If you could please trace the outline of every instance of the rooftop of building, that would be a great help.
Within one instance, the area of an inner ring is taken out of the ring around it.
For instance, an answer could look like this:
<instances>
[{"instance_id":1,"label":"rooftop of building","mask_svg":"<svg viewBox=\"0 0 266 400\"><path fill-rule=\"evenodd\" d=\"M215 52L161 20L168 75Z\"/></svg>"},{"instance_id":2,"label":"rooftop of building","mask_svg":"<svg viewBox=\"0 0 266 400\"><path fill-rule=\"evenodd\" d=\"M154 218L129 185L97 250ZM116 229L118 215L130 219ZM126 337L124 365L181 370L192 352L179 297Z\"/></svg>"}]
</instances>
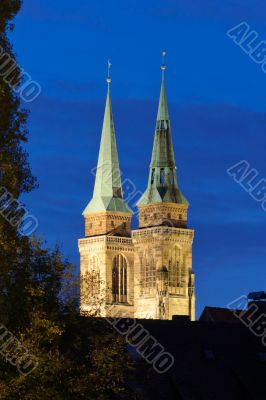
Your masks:
<instances>
[{"instance_id":1,"label":"rooftop of building","mask_svg":"<svg viewBox=\"0 0 266 400\"><path fill-rule=\"evenodd\" d=\"M222 309L214 308L216 317L220 311L221 315L216 321L206 321L202 320L194 322L187 321L182 318L170 321L152 320L143 320L139 321L158 342L163 345L166 351L173 355L175 362L168 372L161 375L150 369L149 380L140 378L143 399L162 400L251 400L266 400L266 349L260 338L256 337L249 329L240 322L235 324L234 319L230 319L229 314ZM141 367L145 370L145 361L139 360ZM224 316L227 322L222 321Z\"/></svg>"}]
</instances>

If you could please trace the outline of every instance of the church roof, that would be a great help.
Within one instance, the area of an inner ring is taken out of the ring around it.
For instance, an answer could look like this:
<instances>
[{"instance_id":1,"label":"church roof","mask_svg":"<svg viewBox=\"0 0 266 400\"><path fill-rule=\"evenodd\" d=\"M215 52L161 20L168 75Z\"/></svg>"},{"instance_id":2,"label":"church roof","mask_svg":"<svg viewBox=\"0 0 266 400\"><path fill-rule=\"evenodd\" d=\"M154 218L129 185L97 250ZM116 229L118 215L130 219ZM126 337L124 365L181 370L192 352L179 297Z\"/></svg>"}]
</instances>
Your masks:
<instances>
[{"instance_id":1,"label":"church roof","mask_svg":"<svg viewBox=\"0 0 266 400\"><path fill-rule=\"evenodd\" d=\"M108 73L108 88L105 108L104 117L100 147L94 188L93 197L85 209L82 215L92 212L106 211L131 212L131 210L123 199L121 180L121 176L118 157L114 125L110 92L110 84L111 80Z\"/></svg>"}]
</instances>

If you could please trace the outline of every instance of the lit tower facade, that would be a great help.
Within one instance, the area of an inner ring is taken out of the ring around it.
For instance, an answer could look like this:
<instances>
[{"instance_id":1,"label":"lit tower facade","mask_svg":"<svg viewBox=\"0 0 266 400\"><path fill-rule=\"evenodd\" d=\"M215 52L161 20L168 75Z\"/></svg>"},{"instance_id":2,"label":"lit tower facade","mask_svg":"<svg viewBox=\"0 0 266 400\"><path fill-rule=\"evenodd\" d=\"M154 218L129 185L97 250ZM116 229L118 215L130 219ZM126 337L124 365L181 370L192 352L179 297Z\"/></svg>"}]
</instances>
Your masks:
<instances>
[{"instance_id":1,"label":"lit tower facade","mask_svg":"<svg viewBox=\"0 0 266 400\"><path fill-rule=\"evenodd\" d=\"M79 240L81 295L80 303L81 313L85 315L127 317L162 319L171 319L175 315L188 316L191 320L195 319L194 275L192 269L192 245L195 232L187 227L188 202L180 190L178 185L164 79L165 68L163 52L162 81L151 162L147 188L137 204L139 213L139 228L131 232L131 211L123 198L121 179L110 95L110 63L108 63L108 86L102 133L93 196L83 213L85 221L85 238Z\"/></svg>"},{"instance_id":2,"label":"lit tower facade","mask_svg":"<svg viewBox=\"0 0 266 400\"><path fill-rule=\"evenodd\" d=\"M147 189L137 204L139 213L139 229L132 232L134 248L134 269L135 293L134 297L135 317L142 318L172 319L172 315L180 315L189 316L190 320L195 320L195 308L194 275L192 271L192 247L194 231L187 228L187 218L188 202L180 190L177 182L176 169L172 140L164 77L165 70L164 55L163 51L162 80L153 148Z\"/></svg>"},{"instance_id":3,"label":"lit tower facade","mask_svg":"<svg viewBox=\"0 0 266 400\"><path fill-rule=\"evenodd\" d=\"M121 179L110 95L110 65L108 61L108 75L107 82L108 86L101 140L93 196L83 213L85 221L85 238L79 240L81 297L80 302L81 313L103 316L109 315L126 316L134 317L134 287L133 283L134 279L133 263L134 259L130 227L131 221L131 211L123 199Z\"/></svg>"}]
</instances>

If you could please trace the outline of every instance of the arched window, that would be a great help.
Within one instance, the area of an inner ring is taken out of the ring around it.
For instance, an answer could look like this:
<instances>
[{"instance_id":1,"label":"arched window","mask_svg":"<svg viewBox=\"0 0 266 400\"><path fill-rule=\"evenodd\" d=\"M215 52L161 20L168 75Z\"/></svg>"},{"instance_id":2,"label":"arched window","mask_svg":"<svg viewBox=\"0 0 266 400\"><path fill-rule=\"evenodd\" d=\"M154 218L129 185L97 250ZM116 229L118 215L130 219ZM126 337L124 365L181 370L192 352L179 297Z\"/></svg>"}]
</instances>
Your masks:
<instances>
[{"instance_id":1,"label":"arched window","mask_svg":"<svg viewBox=\"0 0 266 400\"><path fill-rule=\"evenodd\" d=\"M123 303L127 302L127 263L126 259L123 255L119 254L117 255L116 255L113 261L112 274L112 290L113 302L118 302Z\"/></svg>"}]
</instances>

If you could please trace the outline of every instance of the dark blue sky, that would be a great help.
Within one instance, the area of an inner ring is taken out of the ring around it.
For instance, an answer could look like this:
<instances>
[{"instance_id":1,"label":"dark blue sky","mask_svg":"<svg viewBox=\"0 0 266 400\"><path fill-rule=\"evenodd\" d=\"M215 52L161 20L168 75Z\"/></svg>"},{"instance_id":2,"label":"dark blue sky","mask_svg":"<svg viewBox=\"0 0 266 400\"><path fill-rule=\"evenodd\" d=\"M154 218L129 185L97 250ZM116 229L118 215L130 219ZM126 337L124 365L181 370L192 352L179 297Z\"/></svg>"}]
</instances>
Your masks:
<instances>
[{"instance_id":1,"label":"dark blue sky","mask_svg":"<svg viewBox=\"0 0 266 400\"><path fill-rule=\"evenodd\" d=\"M186 2L181 0L125 1L118 0L93 2L86 0L25 0L22 11L16 19L16 28L11 37L20 64L42 87L42 95L30 105L31 115L29 120L30 140L27 147L33 172L38 178L40 188L24 198L28 208L39 219L39 230L51 245L56 241L62 245L63 252L78 266L77 239L83 236L83 221L81 213L92 194L94 179L90 172L97 160L106 91L106 62L109 57L112 61L112 99L121 170L124 178L132 179L138 190L145 190L151 153L160 85L160 52L163 47L167 50L166 83L179 183L183 192L190 202L189 224L195 231L193 262L196 275L198 314L207 305L224 306L237 297L250 291L266 289L266 257L265 212L226 172L227 168L244 158L258 170L261 178L266 177L265 155L266 139L266 74L226 34L227 30L244 20L260 34L261 40L266 39L266 2L251 0L203 0Z\"/></svg>"}]
</instances>

